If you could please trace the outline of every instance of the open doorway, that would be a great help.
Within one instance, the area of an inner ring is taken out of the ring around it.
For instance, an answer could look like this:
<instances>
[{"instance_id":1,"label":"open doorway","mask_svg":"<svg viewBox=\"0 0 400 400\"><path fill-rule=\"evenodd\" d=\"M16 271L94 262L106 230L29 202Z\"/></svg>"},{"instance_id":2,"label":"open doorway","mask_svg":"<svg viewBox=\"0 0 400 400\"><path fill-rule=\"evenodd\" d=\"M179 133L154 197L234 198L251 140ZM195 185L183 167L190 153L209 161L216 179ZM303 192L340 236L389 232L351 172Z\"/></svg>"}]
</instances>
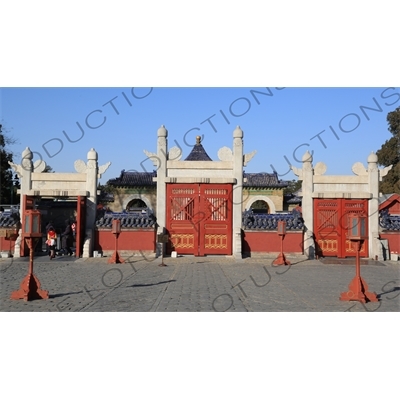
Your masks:
<instances>
[{"instance_id":1,"label":"open doorway","mask_svg":"<svg viewBox=\"0 0 400 400\"><path fill-rule=\"evenodd\" d=\"M78 196L74 198L44 198L24 195L23 210L38 209L41 214L41 225L42 239L36 247L36 251L46 251L46 235L47 231L46 227L51 224L54 227L58 237L56 245L58 251L61 249L61 237L66 227L66 221L68 220L72 227L73 231L73 242L72 249L76 257L82 256L85 229L86 211L86 196ZM28 249L23 240L21 243L21 255L25 256L29 255Z\"/></svg>"},{"instance_id":2,"label":"open doorway","mask_svg":"<svg viewBox=\"0 0 400 400\"><path fill-rule=\"evenodd\" d=\"M146 204L143 200L139 199L134 199L130 201L127 206L126 209L127 212L141 212L147 209L147 205Z\"/></svg>"},{"instance_id":3,"label":"open doorway","mask_svg":"<svg viewBox=\"0 0 400 400\"><path fill-rule=\"evenodd\" d=\"M251 206L251 210L252 210L254 214L268 214L269 212L269 207L266 201L262 200L256 200Z\"/></svg>"}]
</instances>

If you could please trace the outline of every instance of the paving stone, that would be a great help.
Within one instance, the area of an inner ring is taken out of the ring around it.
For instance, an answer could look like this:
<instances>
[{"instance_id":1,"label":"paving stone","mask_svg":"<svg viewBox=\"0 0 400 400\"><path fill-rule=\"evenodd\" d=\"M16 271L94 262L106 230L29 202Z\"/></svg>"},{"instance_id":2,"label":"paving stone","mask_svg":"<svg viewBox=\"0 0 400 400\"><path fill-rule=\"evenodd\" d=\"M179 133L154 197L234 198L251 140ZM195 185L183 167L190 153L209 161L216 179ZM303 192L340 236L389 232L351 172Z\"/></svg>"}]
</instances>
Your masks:
<instances>
[{"instance_id":1,"label":"paving stone","mask_svg":"<svg viewBox=\"0 0 400 400\"><path fill-rule=\"evenodd\" d=\"M376 303L343 302L339 300L341 292L347 291L348 286L355 274L355 265L322 262L318 260L291 259L292 266L272 266L273 259L263 258L237 260L227 257L193 257L165 258L166 267L159 267L160 260L147 261L141 257L127 257L125 264L108 264L108 258L76 259L72 257L61 257L54 260L39 256L35 258L34 273L41 282L42 289L49 291L50 296L48 300L23 301L10 299L11 292L19 288L20 283L28 271L28 259L0 259L0 311L23 312L75 312L79 311L92 312L244 312L385 312L396 312L400 310L400 272L399 263L388 261L373 265L361 265L361 275L369 286L369 290L377 293L381 301Z\"/></svg>"}]
</instances>

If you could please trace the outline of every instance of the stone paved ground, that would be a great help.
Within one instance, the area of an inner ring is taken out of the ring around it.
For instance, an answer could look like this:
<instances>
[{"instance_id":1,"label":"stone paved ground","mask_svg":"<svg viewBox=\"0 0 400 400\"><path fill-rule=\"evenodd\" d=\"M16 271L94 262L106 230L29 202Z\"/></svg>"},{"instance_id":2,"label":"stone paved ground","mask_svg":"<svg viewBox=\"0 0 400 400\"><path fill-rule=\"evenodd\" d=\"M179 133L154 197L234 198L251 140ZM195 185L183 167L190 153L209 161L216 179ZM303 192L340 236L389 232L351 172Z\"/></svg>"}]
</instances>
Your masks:
<instances>
[{"instance_id":1,"label":"stone paved ground","mask_svg":"<svg viewBox=\"0 0 400 400\"><path fill-rule=\"evenodd\" d=\"M107 258L76 259L66 256L51 261L46 257L35 257L34 272L41 282L42 288L49 291L49 300L38 300L26 302L22 300L10 300L11 291L17 290L28 269L28 259L0 259L0 311L52 311L59 312L82 311L135 311L139 312L156 311L178 312L201 311L209 312L262 311L320 311L385 311L396 312L400 310L400 263L390 261L361 266L361 274L369 286L369 290L377 293L382 301L378 303L341 302L339 298L341 292L347 291L348 285L355 274L355 265L325 264L320 261L291 258L292 266L272 267L273 258L252 258L237 260L227 257L193 257L165 258L166 267L159 267L161 260L141 257L128 257L125 264L107 264Z\"/></svg>"}]
</instances>

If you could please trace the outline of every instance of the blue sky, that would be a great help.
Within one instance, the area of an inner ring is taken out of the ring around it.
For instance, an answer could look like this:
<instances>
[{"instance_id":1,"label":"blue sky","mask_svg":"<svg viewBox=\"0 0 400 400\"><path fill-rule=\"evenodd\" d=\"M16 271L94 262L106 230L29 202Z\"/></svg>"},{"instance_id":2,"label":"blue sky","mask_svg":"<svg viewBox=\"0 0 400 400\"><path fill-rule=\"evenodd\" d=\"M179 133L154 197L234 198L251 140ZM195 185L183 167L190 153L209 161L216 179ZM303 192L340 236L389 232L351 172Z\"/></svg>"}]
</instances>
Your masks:
<instances>
[{"instance_id":1,"label":"blue sky","mask_svg":"<svg viewBox=\"0 0 400 400\"><path fill-rule=\"evenodd\" d=\"M10 148L15 153L15 161L20 161L22 151L28 146L34 152L34 159L42 158L57 172L74 172L73 162L77 159L86 160L86 153L93 146L99 154L99 165L111 160L112 164L101 180L101 184L118 176L122 169L142 171L153 169L152 163L146 159L143 149L156 152L157 130L163 123L168 130L169 148L178 144L182 148L184 158L188 155L197 135L204 135L203 145L212 160L218 160L217 151L224 146L232 147L232 132L238 124L243 129L245 153L257 150L256 155L244 170L248 172L268 172L277 171L281 179L285 180L297 178L289 170L289 163L300 167L299 161L306 150L314 151L314 162L323 161L328 165L327 174L351 174L351 167L357 160L365 163L369 153L377 150L391 136L387 129L386 114L400 106L400 89L392 87L352 88L278 88L272 87L240 88L156 88L133 87L83 88L2 88L1 93L1 122L18 143Z\"/></svg>"}]
</instances>

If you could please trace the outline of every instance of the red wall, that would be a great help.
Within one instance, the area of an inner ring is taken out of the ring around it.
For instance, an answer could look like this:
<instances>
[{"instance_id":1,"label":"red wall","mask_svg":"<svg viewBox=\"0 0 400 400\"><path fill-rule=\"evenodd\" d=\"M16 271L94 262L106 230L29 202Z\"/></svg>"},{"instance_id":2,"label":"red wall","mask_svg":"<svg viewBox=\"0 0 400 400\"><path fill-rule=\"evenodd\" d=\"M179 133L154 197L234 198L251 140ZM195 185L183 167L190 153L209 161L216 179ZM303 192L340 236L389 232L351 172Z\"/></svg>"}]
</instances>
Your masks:
<instances>
[{"instance_id":1,"label":"red wall","mask_svg":"<svg viewBox=\"0 0 400 400\"><path fill-rule=\"evenodd\" d=\"M3 237L0 237L0 251L11 251L12 253L14 252L15 240L7 240Z\"/></svg>"},{"instance_id":2,"label":"red wall","mask_svg":"<svg viewBox=\"0 0 400 400\"><path fill-rule=\"evenodd\" d=\"M14 250L15 242L18 236L17 230L13 228L1 228L0 247L0 251L5 251L5 252L9 251L14 254ZM7 231L9 235L11 234L12 236L7 238L7 240L5 236L6 234L7 233L3 231Z\"/></svg>"},{"instance_id":3,"label":"red wall","mask_svg":"<svg viewBox=\"0 0 400 400\"><path fill-rule=\"evenodd\" d=\"M392 231L394 232L390 232L380 233L380 239L387 239L389 244L389 251L391 252L400 253L400 232L396 231Z\"/></svg>"},{"instance_id":4,"label":"red wall","mask_svg":"<svg viewBox=\"0 0 400 400\"><path fill-rule=\"evenodd\" d=\"M281 248L281 238L276 231L243 231L242 242L242 247L243 253L250 254L253 252L280 252ZM156 231L152 229L134 229L130 230L122 230L118 240L118 249L122 251L134 250L155 251L156 245ZM289 232L285 235L283 243L283 252L303 254L303 232ZM115 236L111 233L111 229L105 230L95 230L96 241L94 250L101 251L113 251L115 248Z\"/></svg>"},{"instance_id":5,"label":"red wall","mask_svg":"<svg viewBox=\"0 0 400 400\"><path fill-rule=\"evenodd\" d=\"M155 251L156 245L156 231L153 229L132 229L130 230L122 230L118 239L118 250L132 250ZM115 250L115 237L110 228L106 230L95 230L95 243L94 250L101 251L111 251Z\"/></svg>"},{"instance_id":6,"label":"red wall","mask_svg":"<svg viewBox=\"0 0 400 400\"><path fill-rule=\"evenodd\" d=\"M242 252L246 254L250 254L253 252L281 252L281 236L278 235L276 231L243 231L242 240ZM296 253L303 254L303 231L297 231L295 232L287 232L283 241L283 252Z\"/></svg>"}]
</instances>

